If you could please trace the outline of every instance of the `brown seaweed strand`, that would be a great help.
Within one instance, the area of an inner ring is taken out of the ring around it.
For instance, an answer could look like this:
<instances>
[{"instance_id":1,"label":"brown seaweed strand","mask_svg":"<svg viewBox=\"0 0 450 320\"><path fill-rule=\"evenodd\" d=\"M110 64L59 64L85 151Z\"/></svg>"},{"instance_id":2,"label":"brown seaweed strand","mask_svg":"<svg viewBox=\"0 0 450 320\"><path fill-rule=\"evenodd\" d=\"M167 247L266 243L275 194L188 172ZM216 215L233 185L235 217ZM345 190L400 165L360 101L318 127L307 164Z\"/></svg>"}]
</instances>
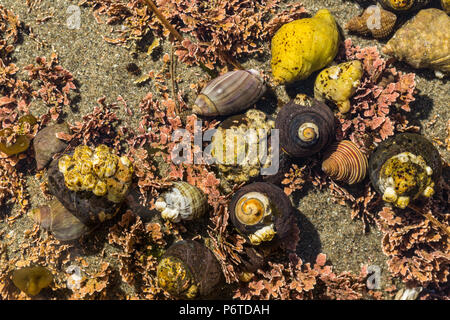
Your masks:
<instances>
[{"instance_id":1,"label":"brown seaweed strand","mask_svg":"<svg viewBox=\"0 0 450 320\"><path fill-rule=\"evenodd\" d=\"M170 67L171 85L171 89L173 98L175 103L176 111L178 114L179 112L178 107L178 103L176 91L175 86L175 63L173 45L171 47L170 63Z\"/></svg>"},{"instance_id":2,"label":"brown seaweed strand","mask_svg":"<svg viewBox=\"0 0 450 320\"><path fill-rule=\"evenodd\" d=\"M450 227L446 227L445 225L440 222L429 213L424 211L420 208L413 204L409 204L408 207L417 213L421 214L422 215L428 219L431 223L440 229L450 237Z\"/></svg>"}]
</instances>

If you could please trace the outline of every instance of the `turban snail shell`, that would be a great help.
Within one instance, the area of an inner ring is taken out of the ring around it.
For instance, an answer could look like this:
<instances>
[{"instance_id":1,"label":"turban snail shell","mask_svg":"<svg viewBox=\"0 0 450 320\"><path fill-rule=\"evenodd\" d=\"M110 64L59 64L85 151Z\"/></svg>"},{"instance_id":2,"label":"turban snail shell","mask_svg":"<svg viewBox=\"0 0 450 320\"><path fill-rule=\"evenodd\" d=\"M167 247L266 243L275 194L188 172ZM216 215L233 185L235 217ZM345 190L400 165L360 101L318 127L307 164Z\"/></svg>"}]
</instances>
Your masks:
<instances>
[{"instance_id":1,"label":"turban snail shell","mask_svg":"<svg viewBox=\"0 0 450 320\"><path fill-rule=\"evenodd\" d=\"M287 104L282 107L277 116L275 123L275 128L280 130L280 145L282 150L293 157L307 157L317 153L325 147L334 139L335 133L335 124L334 115L327 105L314 99L304 104L301 94L296 99L292 100Z\"/></svg>"},{"instance_id":2,"label":"turban snail shell","mask_svg":"<svg viewBox=\"0 0 450 320\"><path fill-rule=\"evenodd\" d=\"M160 198L159 197L155 203L156 209L161 212L161 216L165 219L174 222L178 222L181 220L190 220L198 218L205 214L207 207L207 199L204 193L198 188L186 182L182 181L180 182L174 182L174 186L168 191L162 194Z\"/></svg>"},{"instance_id":3,"label":"turban snail shell","mask_svg":"<svg viewBox=\"0 0 450 320\"><path fill-rule=\"evenodd\" d=\"M206 296L210 295L223 279L223 275L220 265L212 252L207 247L200 243L192 240L183 240L175 243L165 252L160 261L157 268L157 277L159 286L174 296L186 299L187 298L191 299L200 296Z\"/></svg>"},{"instance_id":4,"label":"turban snail shell","mask_svg":"<svg viewBox=\"0 0 450 320\"><path fill-rule=\"evenodd\" d=\"M291 218L293 210L290 200L284 192L278 187L272 184L264 182L256 182L240 188L234 195L230 203L229 208L231 221L238 231L244 235L252 245L258 245L272 241L276 239L280 240L286 237L290 231L289 225L292 221Z\"/></svg>"},{"instance_id":5,"label":"turban snail shell","mask_svg":"<svg viewBox=\"0 0 450 320\"><path fill-rule=\"evenodd\" d=\"M262 97L266 89L264 81L258 71L251 69L249 70L239 70L228 72L214 79L203 88L196 100L193 107L193 112L198 115L209 116L228 115L238 113L250 107Z\"/></svg>"},{"instance_id":6,"label":"turban snail shell","mask_svg":"<svg viewBox=\"0 0 450 320\"><path fill-rule=\"evenodd\" d=\"M371 181L375 188L383 197L384 201L392 203L396 206L403 209L407 207L409 203L421 196L430 197L434 194L434 189L439 181L442 171L442 165L439 153L430 141L418 134L408 133L401 133L382 142L371 156L369 160L369 169Z\"/></svg>"},{"instance_id":7,"label":"turban snail shell","mask_svg":"<svg viewBox=\"0 0 450 320\"><path fill-rule=\"evenodd\" d=\"M90 231L104 221L113 217L118 211L126 195L131 184L133 169L131 162L126 156L119 157L111 152L110 148L104 145L99 145L93 150L87 146L81 145L75 148L73 154L65 154L51 162L48 171L48 185L50 193L54 195L65 209L78 219L72 219L74 230L70 230L65 223L54 223L61 218L56 216L67 214L58 203L52 203L48 209L42 208L35 213L35 220L49 226L51 230L60 225L68 230L61 232L55 231L55 236L61 240L66 240L74 234L78 234L78 230L84 230L75 222L79 220ZM44 220L45 215L53 215L51 220ZM54 221L49 224L43 221Z\"/></svg>"},{"instance_id":8,"label":"turban snail shell","mask_svg":"<svg viewBox=\"0 0 450 320\"><path fill-rule=\"evenodd\" d=\"M367 156L361 152L353 142L349 140L344 140L333 144L325 153L324 160L322 163L322 170L333 179L340 181L343 181L349 184L353 184L361 182L367 176L368 161Z\"/></svg>"}]
</instances>

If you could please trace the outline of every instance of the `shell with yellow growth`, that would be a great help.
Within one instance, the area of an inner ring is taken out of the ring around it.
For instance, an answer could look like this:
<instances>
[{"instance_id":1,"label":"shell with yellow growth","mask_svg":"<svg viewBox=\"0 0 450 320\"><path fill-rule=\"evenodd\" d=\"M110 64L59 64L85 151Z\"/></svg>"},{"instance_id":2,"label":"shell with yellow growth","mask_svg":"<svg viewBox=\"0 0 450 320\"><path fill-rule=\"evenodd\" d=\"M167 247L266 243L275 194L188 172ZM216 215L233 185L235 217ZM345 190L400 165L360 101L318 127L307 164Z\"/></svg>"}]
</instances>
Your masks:
<instances>
[{"instance_id":1,"label":"shell with yellow growth","mask_svg":"<svg viewBox=\"0 0 450 320\"><path fill-rule=\"evenodd\" d=\"M382 50L385 54L393 56L400 61L404 61L415 68L429 68L434 70L439 73L450 74L450 33L447 31L450 30L450 18L444 11L433 8L422 10L398 30Z\"/></svg>"},{"instance_id":2,"label":"shell with yellow growth","mask_svg":"<svg viewBox=\"0 0 450 320\"><path fill-rule=\"evenodd\" d=\"M322 170L333 179L339 181L343 181L349 184L354 184L363 181L367 174L368 168L368 160L366 155L362 153L352 141L348 140L344 140L334 144L327 150L322 163Z\"/></svg>"},{"instance_id":3,"label":"shell with yellow growth","mask_svg":"<svg viewBox=\"0 0 450 320\"><path fill-rule=\"evenodd\" d=\"M450 0L441 0L441 5L444 11L448 14L450 14Z\"/></svg>"},{"instance_id":4,"label":"shell with yellow growth","mask_svg":"<svg viewBox=\"0 0 450 320\"><path fill-rule=\"evenodd\" d=\"M385 9L400 13L404 12L408 12L418 10L425 6L426 5L431 1L429 0L378 0L378 1Z\"/></svg>"},{"instance_id":5,"label":"shell with yellow growth","mask_svg":"<svg viewBox=\"0 0 450 320\"><path fill-rule=\"evenodd\" d=\"M350 97L353 96L360 83L363 73L363 68L362 63L358 60L355 60L346 62L323 70L317 77L314 86L314 95L316 99L320 101L329 100L335 103L341 113L347 113L350 109Z\"/></svg>"},{"instance_id":6,"label":"shell with yellow growth","mask_svg":"<svg viewBox=\"0 0 450 320\"><path fill-rule=\"evenodd\" d=\"M271 62L272 72L275 82L283 84L306 79L314 72L321 69L333 61L338 51L339 43L339 35L335 19L327 9L323 9L318 11L314 17L301 19L293 21L282 26L277 32L272 39L271 48L272 57Z\"/></svg>"},{"instance_id":7,"label":"shell with yellow growth","mask_svg":"<svg viewBox=\"0 0 450 320\"><path fill-rule=\"evenodd\" d=\"M373 5L365 9L361 15L354 17L347 22L345 28L351 32L354 32L363 35L371 35L375 38L379 39L384 38L390 35L393 30L397 20L397 16L393 13L389 11L383 9L378 6Z\"/></svg>"}]
</instances>

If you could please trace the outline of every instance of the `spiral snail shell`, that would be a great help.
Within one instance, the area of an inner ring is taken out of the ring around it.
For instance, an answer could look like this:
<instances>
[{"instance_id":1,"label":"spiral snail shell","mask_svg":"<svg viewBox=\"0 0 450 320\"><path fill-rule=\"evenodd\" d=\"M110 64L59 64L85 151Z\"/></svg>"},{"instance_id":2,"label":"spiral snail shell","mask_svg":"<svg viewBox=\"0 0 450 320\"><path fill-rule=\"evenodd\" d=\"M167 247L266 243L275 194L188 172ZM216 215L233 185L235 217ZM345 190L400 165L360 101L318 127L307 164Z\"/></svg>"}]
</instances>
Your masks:
<instances>
[{"instance_id":1,"label":"spiral snail shell","mask_svg":"<svg viewBox=\"0 0 450 320\"><path fill-rule=\"evenodd\" d=\"M335 125L333 112L324 103L311 99L308 103L304 103L304 97L299 95L281 108L277 116L275 123L275 128L279 129L280 139L280 145L283 151L293 157L306 157L315 154L324 148L334 139L335 131Z\"/></svg>"},{"instance_id":2,"label":"spiral snail shell","mask_svg":"<svg viewBox=\"0 0 450 320\"><path fill-rule=\"evenodd\" d=\"M353 184L361 182L367 176L368 161L367 156L361 152L353 142L349 140L344 140L337 143L334 143L325 153L324 159L322 163L322 170L333 179L339 181L343 181L349 184Z\"/></svg>"},{"instance_id":3,"label":"spiral snail shell","mask_svg":"<svg viewBox=\"0 0 450 320\"><path fill-rule=\"evenodd\" d=\"M205 214L207 207L207 199L204 193L199 188L181 180L180 182L174 182L174 186L168 191L163 193L160 198L159 197L155 203L156 209L161 212L161 216L165 219L174 222L178 222L181 220L190 220L198 218Z\"/></svg>"},{"instance_id":4,"label":"spiral snail shell","mask_svg":"<svg viewBox=\"0 0 450 320\"><path fill-rule=\"evenodd\" d=\"M397 20L397 16L393 13L387 10L382 9L378 6L371 6L366 8L361 15L351 18L347 23L345 27L347 30L363 35L371 35L375 38L380 39L384 38L390 35L393 30ZM380 20L373 19L378 16Z\"/></svg>"},{"instance_id":5,"label":"spiral snail shell","mask_svg":"<svg viewBox=\"0 0 450 320\"><path fill-rule=\"evenodd\" d=\"M222 270L217 260L213 254L207 247L200 243L192 240L183 240L175 243L165 252L160 261L157 268L157 278L159 286L174 296L186 299L190 299L201 296L206 296L210 295L223 279Z\"/></svg>"},{"instance_id":6,"label":"spiral snail shell","mask_svg":"<svg viewBox=\"0 0 450 320\"><path fill-rule=\"evenodd\" d=\"M371 182L375 188L383 197L384 201L389 202L402 209L407 207L409 203L421 196L430 197L434 194L434 190L439 181L442 171L442 164L440 156L433 144L421 135L412 133L402 133L383 141L377 148L371 156L369 160L369 169Z\"/></svg>"},{"instance_id":7,"label":"spiral snail shell","mask_svg":"<svg viewBox=\"0 0 450 320\"><path fill-rule=\"evenodd\" d=\"M272 184L264 182L256 182L240 188L234 195L229 206L231 221L238 231L247 237L248 241L253 245L258 245L276 240L273 238L284 239L290 231L287 221L290 221L293 209L290 201L286 194L279 188Z\"/></svg>"},{"instance_id":8,"label":"spiral snail shell","mask_svg":"<svg viewBox=\"0 0 450 320\"><path fill-rule=\"evenodd\" d=\"M226 73L212 80L203 88L195 101L192 111L196 114L206 116L228 115L238 113L248 108L260 99L265 92L266 88L263 80L258 71L251 69L249 70L237 70Z\"/></svg>"}]
</instances>

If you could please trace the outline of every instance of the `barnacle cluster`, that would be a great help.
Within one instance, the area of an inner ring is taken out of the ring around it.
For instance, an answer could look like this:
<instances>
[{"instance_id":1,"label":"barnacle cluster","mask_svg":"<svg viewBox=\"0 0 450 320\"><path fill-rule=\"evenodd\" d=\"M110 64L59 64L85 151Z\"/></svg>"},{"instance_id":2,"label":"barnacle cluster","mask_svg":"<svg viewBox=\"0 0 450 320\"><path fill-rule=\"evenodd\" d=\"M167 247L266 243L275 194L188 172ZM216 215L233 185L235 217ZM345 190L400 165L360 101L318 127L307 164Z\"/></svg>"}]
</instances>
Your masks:
<instances>
[{"instance_id":1,"label":"barnacle cluster","mask_svg":"<svg viewBox=\"0 0 450 320\"><path fill-rule=\"evenodd\" d=\"M428 197L434 195L434 183L432 179L433 170L425 161L422 156L407 152L403 152L388 159L382 167L380 174L380 187L383 193L383 200L390 202L401 208L406 208L410 201L421 195Z\"/></svg>"},{"instance_id":2,"label":"barnacle cluster","mask_svg":"<svg viewBox=\"0 0 450 320\"><path fill-rule=\"evenodd\" d=\"M93 150L84 144L76 147L72 155L64 155L59 159L58 166L61 173L63 173L65 182L67 188L73 191L88 191L93 193L98 196L106 196L108 200L119 204L123 199L131 182L133 170L130 160L125 156L120 157L112 153L109 147L103 144L98 146Z\"/></svg>"}]
</instances>

